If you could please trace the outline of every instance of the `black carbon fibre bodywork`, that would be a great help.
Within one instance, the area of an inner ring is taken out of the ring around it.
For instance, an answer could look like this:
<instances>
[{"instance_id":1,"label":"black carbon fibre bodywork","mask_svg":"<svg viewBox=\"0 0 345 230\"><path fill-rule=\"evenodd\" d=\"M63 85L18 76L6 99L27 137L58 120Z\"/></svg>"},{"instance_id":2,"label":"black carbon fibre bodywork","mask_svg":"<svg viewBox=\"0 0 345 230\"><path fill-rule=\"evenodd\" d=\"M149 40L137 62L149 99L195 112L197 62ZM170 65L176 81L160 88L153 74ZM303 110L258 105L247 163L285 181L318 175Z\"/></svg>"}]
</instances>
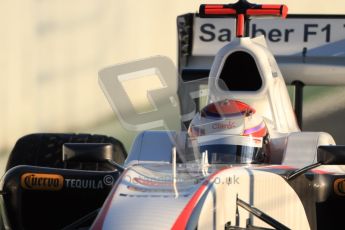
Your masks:
<instances>
[{"instance_id":1,"label":"black carbon fibre bodywork","mask_svg":"<svg viewBox=\"0 0 345 230\"><path fill-rule=\"evenodd\" d=\"M311 229L337 229L344 224L342 218L343 214L341 211L345 204L345 194L336 194L334 186L335 181L340 178L344 178L344 175L339 176L339 175L326 174L320 173L308 173L301 176L293 180L288 182L290 185L296 192L300 198L305 209Z\"/></svg>"},{"instance_id":2,"label":"black carbon fibre bodywork","mask_svg":"<svg viewBox=\"0 0 345 230\"><path fill-rule=\"evenodd\" d=\"M3 179L3 202L7 219L12 229L60 229L70 224L97 209L101 207L109 193L114 183L119 176L119 172L115 171L92 171L50 168L31 166L18 166L8 171ZM54 184L47 181L43 182L43 180L39 181L39 177L47 176L53 178L54 176L62 178Z\"/></svg>"}]
</instances>

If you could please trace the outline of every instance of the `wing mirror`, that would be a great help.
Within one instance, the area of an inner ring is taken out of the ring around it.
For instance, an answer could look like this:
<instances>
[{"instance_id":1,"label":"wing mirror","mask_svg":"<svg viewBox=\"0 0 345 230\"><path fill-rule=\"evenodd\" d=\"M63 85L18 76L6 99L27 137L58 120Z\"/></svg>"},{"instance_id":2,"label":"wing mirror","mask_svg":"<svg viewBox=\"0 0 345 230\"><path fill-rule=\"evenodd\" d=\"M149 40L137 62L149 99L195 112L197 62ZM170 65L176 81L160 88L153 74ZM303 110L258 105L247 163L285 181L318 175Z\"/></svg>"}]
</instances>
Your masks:
<instances>
[{"instance_id":1,"label":"wing mirror","mask_svg":"<svg viewBox=\"0 0 345 230\"><path fill-rule=\"evenodd\" d=\"M326 165L345 165L345 145L330 145L328 146L319 146L317 150L317 162Z\"/></svg>"},{"instance_id":2,"label":"wing mirror","mask_svg":"<svg viewBox=\"0 0 345 230\"><path fill-rule=\"evenodd\" d=\"M103 162L109 160L113 160L113 148L112 144L102 143L65 143L63 146L63 157L62 157L64 162Z\"/></svg>"},{"instance_id":3,"label":"wing mirror","mask_svg":"<svg viewBox=\"0 0 345 230\"><path fill-rule=\"evenodd\" d=\"M62 159L65 164L70 163L100 163L110 164L114 168L121 172L122 172L126 169L121 165L116 163L115 159L114 148L112 144L108 143L65 143L63 146L63 154Z\"/></svg>"},{"instance_id":4,"label":"wing mirror","mask_svg":"<svg viewBox=\"0 0 345 230\"><path fill-rule=\"evenodd\" d=\"M293 171L285 177L287 180L291 180L301 175L309 170L313 169L321 165L345 165L345 145L330 145L328 146L319 146L317 150L317 162L299 169Z\"/></svg>"}]
</instances>

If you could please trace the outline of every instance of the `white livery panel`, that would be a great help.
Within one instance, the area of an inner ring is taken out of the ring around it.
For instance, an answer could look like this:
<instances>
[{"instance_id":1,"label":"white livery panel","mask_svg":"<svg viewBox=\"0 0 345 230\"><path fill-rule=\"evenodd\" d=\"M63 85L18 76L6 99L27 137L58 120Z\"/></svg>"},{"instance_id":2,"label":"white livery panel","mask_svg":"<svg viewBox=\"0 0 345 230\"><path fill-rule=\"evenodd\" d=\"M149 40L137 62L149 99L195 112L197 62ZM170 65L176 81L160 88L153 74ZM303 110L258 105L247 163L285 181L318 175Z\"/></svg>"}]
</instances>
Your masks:
<instances>
[{"instance_id":1,"label":"white livery panel","mask_svg":"<svg viewBox=\"0 0 345 230\"><path fill-rule=\"evenodd\" d=\"M237 197L264 212L281 223L292 229L309 229L309 223L303 206L298 196L289 184L280 176L271 172L263 171L248 167L208 167L207 173L194 165L177 167L177 180L176 184L177 190L175 190L172 178L172 165L145 164L130 167L109 198L109 208L104 207L101 213L105 212L101 228L105 230L118 229L195 229L196 225L200 229L223 229L228 222L244 227L249 223L255 226L266 227L271 227L235 204Z\"/></svg>"}]
</instances>

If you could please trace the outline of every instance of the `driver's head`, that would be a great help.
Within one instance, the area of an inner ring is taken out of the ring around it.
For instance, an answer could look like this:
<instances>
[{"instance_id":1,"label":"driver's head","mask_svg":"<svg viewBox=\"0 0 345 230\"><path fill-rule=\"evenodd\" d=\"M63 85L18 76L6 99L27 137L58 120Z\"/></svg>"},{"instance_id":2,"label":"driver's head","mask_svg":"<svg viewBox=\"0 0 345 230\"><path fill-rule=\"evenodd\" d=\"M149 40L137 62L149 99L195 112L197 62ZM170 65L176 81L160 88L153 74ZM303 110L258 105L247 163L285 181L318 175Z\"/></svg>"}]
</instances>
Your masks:
<instances>
[{"instance_id":1,"label":"driver's head","mask_svg":"<svg viewBox=\"0 0 345 230\"><path fill-rule=\"evenodd\" d=\"M212 103L203 108L194 118L191 123L188 130L190 137L196 141L199 146L200 152L203 152L207 150L209 163L213 164L252 163L264 163L266 159L265 146L268 140L268 132L262 117L256 114L255 113L255 109L244 103L239 101L226 99L218 102Z\"/></svg>"}]
</instances>

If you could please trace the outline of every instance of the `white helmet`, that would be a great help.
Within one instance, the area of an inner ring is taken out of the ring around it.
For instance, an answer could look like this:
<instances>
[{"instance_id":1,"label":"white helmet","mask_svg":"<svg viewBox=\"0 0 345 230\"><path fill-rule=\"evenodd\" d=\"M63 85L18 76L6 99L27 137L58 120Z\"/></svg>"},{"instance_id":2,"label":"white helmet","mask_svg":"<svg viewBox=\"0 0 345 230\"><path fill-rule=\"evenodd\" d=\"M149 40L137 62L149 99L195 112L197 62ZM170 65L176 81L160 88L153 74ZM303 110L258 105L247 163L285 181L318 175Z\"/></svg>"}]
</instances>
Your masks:
<instances>
[{"instance_id":1,"label":"white helmet","mask_svg":"<svg viewBox=\"0 0 345 230\"><path fill-rule=\"evenodd\" d=\"M262 117L255 114L255 109L244 103L239 101L226 99L218 102L212 103L203 108L192 120L188 130L190 137L198 144L200 152L205 152L207 149L209 163L213 164L222 163L264 163L266 159L264 148L268 140L268 132Z\"/></svg>"}]
</instances>

